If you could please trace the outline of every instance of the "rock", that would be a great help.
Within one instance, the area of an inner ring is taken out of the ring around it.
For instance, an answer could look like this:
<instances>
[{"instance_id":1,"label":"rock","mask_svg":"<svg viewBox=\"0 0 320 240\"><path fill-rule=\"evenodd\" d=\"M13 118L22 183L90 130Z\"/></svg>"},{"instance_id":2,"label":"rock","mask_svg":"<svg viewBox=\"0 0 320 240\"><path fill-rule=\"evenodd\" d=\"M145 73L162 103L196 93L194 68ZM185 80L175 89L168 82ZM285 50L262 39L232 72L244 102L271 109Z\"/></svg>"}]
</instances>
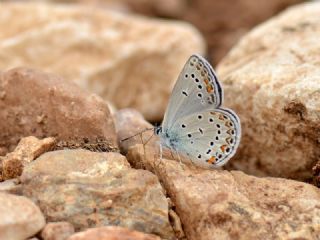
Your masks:
<instances>
[{"instance_id":1,"label":"rock","mask_svg":"<svg viewBox=\"0 0 320 240\"><path fill-rule=\"evenodd\" d=\"M268 19L277 13L289 6L303 1L305 0L276 0L266 1L244 0L240 0L236 1L232 0L195 0L191 2L187 0L183 0L186 2L183 12L177 17L179 18L192 23L202 32L208 44L209 54L209 58L215 66L241 38L245 33L258 24Z\"/></svg>"},{"instance_id":2,"label":"rock","mask_svg":"<svg viewBox=\"0 0 320 240\"><path fill-rule=\"evenodd\" d=\"M139 112L133 109L123 109L116 112L115 117L115 123L120 149L123 153L127 153L129 147L136 144L140 144L145 143L149 145L155 145L158 138L154 134L153 125L147 122Z\"/></svg>"},{"instance_id":3,"label":"rock","mask_svg":"<svg viewBox=\"0 0 320 240\"><path fill-rule=\"evenodd\" d=\"M86 230L87 231L77 233L69 238L67 239L70 240L88 240L86 239L95 240L120 240L124 239L133 240L161 240L160 237L143 233L136 231L130 230L125 228L112 226L95 228L90 229Z\"/></svg>"},{"instance_id":4,"label":"rock","mask_svg":"<svg viewBox=\"0 0 320 240\"><path fill-rule=\"evenodd\" d=\"M0 29L6 29L0 36L0 50L1 54L0 63L0 69L6 69L21 65L25 65L60 74L67 81L72 81L84 88L98 94L104 99L111 101L117 108L132 107L137 109L149 120L158 122L162 118L168 98L179 73L188 57L193 53L204 53L205 45L202 37L196 29L187 23L161 20L154 20L142 17L125 15L106 10L92 7L88 12L88 7L74 4L68 5L43 4L39 3L21 4L3 3L0 7ZM6 26L10 22L10 29Z\"/></svg>"},{"instance_id":5,"label":"rock","mask_svg":"<svg viewBox=\"0 0 320 240\"><path fill-rule=\"evenodd\" d=\"M40 71L22 68L18 68L9 71L0 73L0 92L4 93L5 97L0 98L0 146L12 149L18 142L23 137L32 135L39 138L50 137L56 137L58 147L81 147L106 151L111 149L117 148L116 137L112 118L110 114L107 106L100 97L88 93L78 88L75 84L67 83L62 79L56 76L44 73Z\"/></svg>"},{"instance_id":6,"label":"rock","mask_svg":"<svg viewBox=\"0 0 320 240\"><path fill-rule=\"evenodd\" d=\"M19 195L21 195L22 190L21 185L18 180L19 179L11 179L9 180L5 180L7 181L0 182L0 193L2 192L14 194Z\"/></svg>"},{"instance_id":7,"label":"rock","mask_svg":"<svg viewBox=\"0 0 320 240\"><path fill-rule=\"evenodd\" d=\"M74 229L73 225L67 222L50 222L52 223L47 223L45 227L43 229L41 233L41 236L43 240L65 240L74 233Z\"/></svg>"},{"instance_id":8,"label":"rock","mask_svg":"<svg viewBox=\"0 0 320 240\"><path fill-rule=\"evenodd\" d=\"M8 153L2 160L2 179L5 180L17 177L21 175L24 166L32 161L43 153L53 149L55 142L55 138L47 138L40 140L37 138L32 136L28 136L30 137L22 138L14 151L15 152Z\"/></svg>"},{"instance_id":9,"label":"rock","mask_svg":"<svg viewBox=\"0 0 320 240\"><path fill-rule=\"evenodd\" d=\"M191 0L193 1L185 0L98 0L94 1L86 0L77 0L77 2L89 4L97 4L108 6L108 7L121 4L121 9L125 9L148 15L163 17L175 18L190 22L196 26L202 32L208 44L210 60L216 65L227 53L240 38L254 26L268 19L274 15L280 12L287 7L305 1L303 0L271 0L262 2L253 0L240 0L236 1L232 0ZM61 2L61 0L50 0L57 2ZM63 0L65 3L69 0Z\"/></svg>"},{"instance_id":10,"label":"rock","mask_svg":"<svg viewBox=\"0 0 320 240\"><path fill-rule=\"evenodd\" d=\"M313 181L314 185L320 188L320 161L318 161L318 163L312 168L313 172Z\"/></svg>"},{"instance_id":11,"label":"rock","mask_svg":"<svg viewBox=\"0 0 320 240\"><path fill-rule=\"evenodd\" d=\"M230 161L230 168L238 169L254 175L263 176L277 176L298 179L308 179L312 177L312 167L320 157L319 139L320 135L320 54L320 44L319 40L320 30L316 27L320 26L320 3L314 2L292 8L258 27L246 36L241 41L220 64L218 68L218 74L222 80L225 91L225 105L235 110L241 119L243 134L236 158Z\"/></svg>"},{"instance_id":12,"label":"rock","mask_svg":"<svg viewBox=\"0 0 320 240\"><path fill-rule=\"evenodd\" d=\"M41 212L37 206L30 200L25 197L21 196L17 196L5 193L0 192L0 239L11 240L24 240L32 236L42 229L45 224L45 220Z\"/></svg>"},{"instance_id":13,"label":"rock","mask_svg":"<svg viewBox=\"0 0 320 240\"><path fill-rule=\"evenodd\" d=\"M63 150L45 153L26 167L21 177L21 181L23 185L23 194L36 202L49 222L66 221L74 225L76 231L83 230L87 228L111 225L117 225L144 232L156 234L166 239L173 239L174 235L168 219L168 203L158 180L154 175L147 171L131 169L125 157L117 153L96 153L85 150Z\"/></svg>"},{"instance_id":14,"label":"rock","mask_svg":"<svg viewBox=\"0 0 320 240\"><path fill-rule=\"evenodd\" d=\"M232 239L317 239L320 233L319 223L320 219L320 190L310 184L279 178L260 178L247 175L239 171L205 170L185 165L181 165L176 161L163 159L157 164L153 164L153 149L146 148L147 155L143 156L143 149L141 145L137 145L129 149L127 157L130 162L142 161L144 166L150 167L156 174L165 187L168 195L171 199L181 220L187 239L191 240Z\"/></svg>"}]
</instances>

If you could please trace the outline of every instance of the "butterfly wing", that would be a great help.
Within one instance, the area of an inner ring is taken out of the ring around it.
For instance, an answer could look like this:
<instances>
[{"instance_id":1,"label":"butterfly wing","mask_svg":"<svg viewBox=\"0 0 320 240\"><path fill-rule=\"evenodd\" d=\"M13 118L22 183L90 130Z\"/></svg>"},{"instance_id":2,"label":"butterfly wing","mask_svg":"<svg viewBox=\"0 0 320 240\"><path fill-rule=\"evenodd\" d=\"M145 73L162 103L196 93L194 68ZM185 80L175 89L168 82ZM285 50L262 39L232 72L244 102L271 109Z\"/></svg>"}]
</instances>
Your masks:
<instances>
[{"instance_id":1,"label":"butterfly wing","mask_svg":"<svg viewBox=\"0 0 320 240\"><path fill-rule=\"evenodd\" d=\"M163 130L170 128L176 120L195 112L201 110L218 108L222 104L223 94L222 89L210 64L205 59L198 55L192 55L188 60L180 74L172 92L162 125Z\"/></svg>"},{"instance_id":2,"label":"butterfly wing","mask_svg":"<svg viewBox=\"0 0 320 240\"><path fill-rule=\"evenodd\" d=\"M205 110L190 114L177 120L173 125L169 133L172 139L177 139L173 148L180 154L184 155L197 165L207 168L212 168L224 165L235 153L240 141L241 131L240 121L236 114L232 110L228 109L219 108L214 110Z\"/></svg>"}]
</instances>

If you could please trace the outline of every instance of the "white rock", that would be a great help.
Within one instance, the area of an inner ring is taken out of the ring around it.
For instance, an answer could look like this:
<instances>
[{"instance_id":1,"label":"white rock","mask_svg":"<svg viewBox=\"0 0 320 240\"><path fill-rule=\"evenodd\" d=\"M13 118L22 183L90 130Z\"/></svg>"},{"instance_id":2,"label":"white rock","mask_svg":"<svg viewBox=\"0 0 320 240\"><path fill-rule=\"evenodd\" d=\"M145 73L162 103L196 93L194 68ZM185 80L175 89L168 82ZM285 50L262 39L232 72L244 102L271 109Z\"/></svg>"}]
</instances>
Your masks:
<instances>
[{"instance_id":1,"label":"white rock","mask_svg":"<svg viewBox=\"0 0 320 240\"><path fill-rule=\"evenodd\" d=\"M23 240L34 235L44 227L45 223L44 217L39 209L32 201L25 197L21 196L17 196L0 192L0 239L7 240Z\"/></svg>"}]
</instances>

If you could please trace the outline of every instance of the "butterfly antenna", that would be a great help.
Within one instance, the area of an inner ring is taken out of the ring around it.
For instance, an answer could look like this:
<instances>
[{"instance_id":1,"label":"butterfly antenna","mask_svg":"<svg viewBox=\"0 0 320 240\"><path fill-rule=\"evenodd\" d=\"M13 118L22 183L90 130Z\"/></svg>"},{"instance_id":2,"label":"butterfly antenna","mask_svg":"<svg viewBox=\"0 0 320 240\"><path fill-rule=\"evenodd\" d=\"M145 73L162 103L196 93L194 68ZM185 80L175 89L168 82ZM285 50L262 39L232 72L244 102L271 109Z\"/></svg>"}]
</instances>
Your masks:
<instances>
[{"instance_id":1,"label":"butterfly antenna","mask_svg":"<svg viewBox=\"0 0 320 240\"><path fill-rule=\"evenodd\" d=\"M128 140L139 135L141 136L141 134L147 131L154 130L153 126L152 128L147 128L143 130L142 131L135 134L131 136L120 140L120 142L123 142Z\"/></svg>"}]
</instances>

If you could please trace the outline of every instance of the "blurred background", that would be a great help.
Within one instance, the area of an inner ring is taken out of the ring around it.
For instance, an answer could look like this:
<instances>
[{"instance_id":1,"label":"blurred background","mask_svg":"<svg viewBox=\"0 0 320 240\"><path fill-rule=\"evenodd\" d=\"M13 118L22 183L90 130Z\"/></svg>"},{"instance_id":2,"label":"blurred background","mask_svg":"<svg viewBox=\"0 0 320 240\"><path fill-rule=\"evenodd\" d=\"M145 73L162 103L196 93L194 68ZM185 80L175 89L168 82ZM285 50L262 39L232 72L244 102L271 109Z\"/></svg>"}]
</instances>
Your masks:
<instances>
[{"instance_id":1,"label":"blurred background","mask_svg":"<svg viewBox=\"0 0 320 240\"><path fill-rule=\"evenodd\" d=\"M214 67L241 38L246 33L257 25L263 22L292 5L304 2L300 0L144 0L50 0L44 1L21 0L2 0L0 6L0 70L4 71L17 67L27 67L55 74L61 76L64 80L74 82L84 89L99 95L111 105L118 109L129 107L139 110L148 121L155 122L161 122L172 88L183 65L189 56L193 53L199 53L206 56Z\"/></svg>"},{"instance_id":2,"label":"blurred background","mask_svg":"<svg viewBox=\"0 0 320 240\"><path fill-rule=\"evenodd\" d=\"M205 38L208 49L208 57L213 65L217 64L240 38L243 35L256 25L264 21L280 12L289 6L299 3L304 2L303 0L270 0L266 1L262 0L41 0L36 2L78 4L82 4L94 6L101 8L106 8L129 13L141 14L152 17L170 19L174 19L186 21L192 24L199 29ZM31 0L20 0L21 3L35 2ZM1 0L5 2L20 2L17 0Z\"/></svg>"}]
</instances>

